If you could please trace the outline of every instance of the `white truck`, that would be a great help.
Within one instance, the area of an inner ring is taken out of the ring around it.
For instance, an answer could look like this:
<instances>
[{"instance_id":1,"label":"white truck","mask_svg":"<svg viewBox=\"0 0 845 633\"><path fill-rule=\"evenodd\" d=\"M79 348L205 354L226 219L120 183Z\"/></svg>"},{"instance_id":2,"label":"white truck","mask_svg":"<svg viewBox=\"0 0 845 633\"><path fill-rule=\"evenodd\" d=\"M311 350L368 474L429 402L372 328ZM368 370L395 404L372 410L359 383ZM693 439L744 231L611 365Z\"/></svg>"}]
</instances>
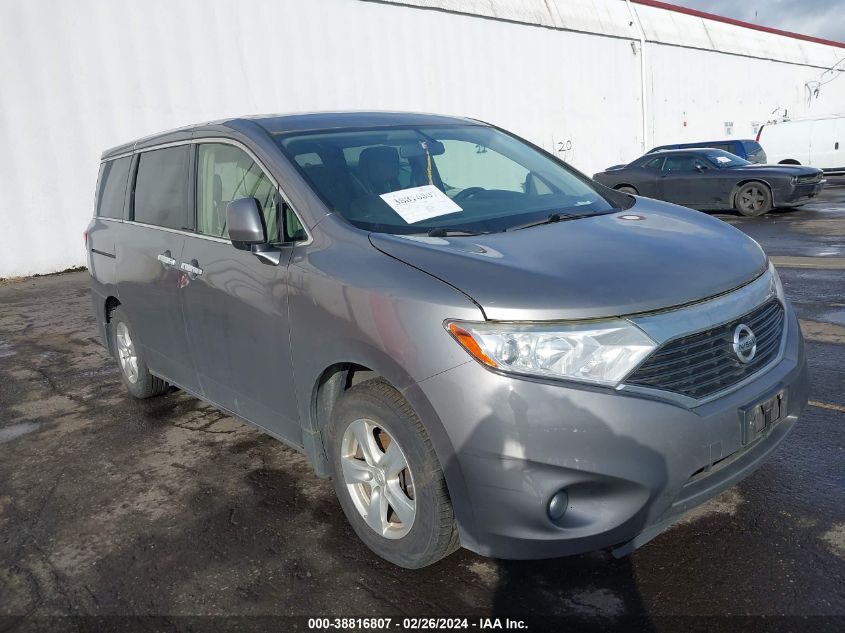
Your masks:
<instances>
[{"instance_id":1,"label":"white truck","mask_svg":"<svg viewBox=\"0 0 845 633\"><path fill-rule=\"evenodd\" d=\"M845 114L837 114L817 117L786 120L774 123L768 123L761 127L757 135L757 140L763 147L767 155L769 163L807 165L820 168L828 175L845 174Z\"/></svg>"}]
</instances>

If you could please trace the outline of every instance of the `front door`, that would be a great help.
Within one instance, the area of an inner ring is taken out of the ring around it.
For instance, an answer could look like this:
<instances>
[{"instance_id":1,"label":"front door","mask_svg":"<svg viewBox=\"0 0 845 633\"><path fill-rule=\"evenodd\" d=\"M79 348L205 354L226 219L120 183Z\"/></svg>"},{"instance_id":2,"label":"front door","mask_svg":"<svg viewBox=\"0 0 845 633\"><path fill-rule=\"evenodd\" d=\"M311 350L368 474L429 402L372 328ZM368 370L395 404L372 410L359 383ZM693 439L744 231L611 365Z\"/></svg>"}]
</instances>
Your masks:
<instances>
[{"instance_id":1,"label":"front door","mask_svg":"<svg viewBox=\"0 0 845 633\"><path fill-rule=\"evenodd\" d=\"M282 241L279 234L279 198L275 184L245 150L233 144L210 142L197 145L196 209L196 235L187 237L180 261L182 279L180 297L185 318L187 338L197 369L202 394L209 400L296 444L302 443L294 392L289 341L287 269L291 249L282 249L282 260L278 266L266 264L251 253L235 249L229 240L226 225L226 206L232 199L255 197L264 209L268 233L274 242Z\"/></svg>"},{"instance_id":2,"label":"front door","mask_svg":"<svg viewBox=\"0 0 845 633\"><path fill-rule=\"evenodd\" d=\"M693 155L667 155L663 165L661 175L658 180L659 198L666 201L682 205L701 206L713 202L710 190L713 184L711 177L715 173L715 169L710 169L702 160Z\"/></svg>"},{"instance_id":3,"label":"front door","mask_svg":"<svg viewBox=\"0 0 845 633\"><path fill-rule=\"evenodd\" d=\"M659 198L658 183L662 174L662 169L665 159L662 155L650 160L640 167L636 169L632 179L634 185L641 196L655 198Z\"/></svg>"}]
</instances>

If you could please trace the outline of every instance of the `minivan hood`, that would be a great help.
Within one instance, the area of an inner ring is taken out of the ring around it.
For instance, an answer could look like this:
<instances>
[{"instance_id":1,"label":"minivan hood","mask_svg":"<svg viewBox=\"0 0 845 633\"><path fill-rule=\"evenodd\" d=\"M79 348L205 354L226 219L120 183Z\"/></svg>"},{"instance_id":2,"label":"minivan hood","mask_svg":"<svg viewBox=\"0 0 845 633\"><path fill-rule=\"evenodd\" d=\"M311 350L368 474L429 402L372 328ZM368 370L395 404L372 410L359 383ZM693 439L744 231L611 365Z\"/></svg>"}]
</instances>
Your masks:
<instances>
[{"instance_id":1,"label":"minivan hood","mask_svg":"<svg viewBox=\"0 0 845 633\"><path fill-rule=\"evenodd\" d=\"M767 258L757 243L726 223L699 212L639 197L635 205L628 210L496 234L445 238L370 233L370 242L382 252L434 276L464 292L482 308L488 320L559 320L610 317L657 310L701 300L739 287L758 277L767 268Z\"/></svg>"}]
</instances>

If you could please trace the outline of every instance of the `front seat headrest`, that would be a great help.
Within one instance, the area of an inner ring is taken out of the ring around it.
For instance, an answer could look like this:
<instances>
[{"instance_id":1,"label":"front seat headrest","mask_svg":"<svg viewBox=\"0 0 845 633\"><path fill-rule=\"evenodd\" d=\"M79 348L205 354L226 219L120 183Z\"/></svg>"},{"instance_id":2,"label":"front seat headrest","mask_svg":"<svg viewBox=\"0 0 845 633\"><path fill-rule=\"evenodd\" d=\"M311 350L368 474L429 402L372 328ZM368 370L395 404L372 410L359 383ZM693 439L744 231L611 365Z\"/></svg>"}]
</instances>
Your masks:
<instances>
[{"instance_id":1,"label":"front seat headrest","mask_svg":"<svg viewBox=\"0 0 845 633\"><path fill-rule=\"evenodd\" d=\"M383 146L365 148L361 153L359 159L359 169L361 176L374 193L385 193L399 188L398 178L400 169L400 160L398 151L395 147Z\"/></svg>"}]
</instances>

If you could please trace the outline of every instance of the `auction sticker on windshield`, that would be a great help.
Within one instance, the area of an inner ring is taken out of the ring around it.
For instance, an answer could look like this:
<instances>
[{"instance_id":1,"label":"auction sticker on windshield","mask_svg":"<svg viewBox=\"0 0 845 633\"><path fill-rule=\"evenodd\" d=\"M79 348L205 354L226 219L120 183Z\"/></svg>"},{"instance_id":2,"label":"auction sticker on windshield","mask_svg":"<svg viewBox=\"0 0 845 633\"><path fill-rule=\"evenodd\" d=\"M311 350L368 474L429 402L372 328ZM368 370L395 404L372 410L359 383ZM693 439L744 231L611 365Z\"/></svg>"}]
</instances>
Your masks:
<instances>
[{"instance_id":1,"label":"auction sticker on windshield","mask_svg":"<svg viewBox=\"0 0 845 633\"><path fill-rule=\"evenodd\" d=\"M418 187L410 188L384 194L380 196L388 205L398 213L403 220L409 224L420 222L428 219L462 211L461 207L445 194L432 184Z\"/></svg>"}]
</instances>

